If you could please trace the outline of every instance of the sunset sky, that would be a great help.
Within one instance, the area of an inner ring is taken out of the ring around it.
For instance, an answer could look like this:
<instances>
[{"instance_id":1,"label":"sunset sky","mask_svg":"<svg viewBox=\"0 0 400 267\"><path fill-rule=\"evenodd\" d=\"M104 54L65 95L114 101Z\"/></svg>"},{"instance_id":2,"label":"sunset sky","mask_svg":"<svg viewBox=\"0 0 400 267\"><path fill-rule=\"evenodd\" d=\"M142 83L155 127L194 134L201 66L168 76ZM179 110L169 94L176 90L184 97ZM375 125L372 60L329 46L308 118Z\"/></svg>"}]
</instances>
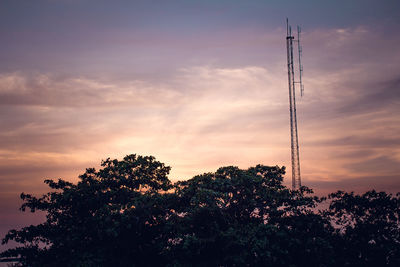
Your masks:
<instances>
[{"instance_id":1,"label":"sunset sky","mask_svg":"<svg viewBox=\"0 0 400 267\"><path fill-rule=\"evenodd\" d=\"M285 20L287 16L293 26L302 25L302 36L305 94L297 103L302 183L323 194L339 189L361 192L372 188L394 192L400 191L400 1L380 0L326 1L242 0L177 1L25 0L1 0L0 8L0 236L4 235L8 229L36 222L37 218L18 212L20 192L40 194L48 189L43 183L44 178L62 178L73 182L88 167L98 167L101 160L108 157L121 159L126 154L152 155L173 168L170 177L173 181L184 179L228 165L234 165L245 168L258 164L288 166L284 184L290 185L290 139L285 32Z\"/></svg>"}]
</instances>

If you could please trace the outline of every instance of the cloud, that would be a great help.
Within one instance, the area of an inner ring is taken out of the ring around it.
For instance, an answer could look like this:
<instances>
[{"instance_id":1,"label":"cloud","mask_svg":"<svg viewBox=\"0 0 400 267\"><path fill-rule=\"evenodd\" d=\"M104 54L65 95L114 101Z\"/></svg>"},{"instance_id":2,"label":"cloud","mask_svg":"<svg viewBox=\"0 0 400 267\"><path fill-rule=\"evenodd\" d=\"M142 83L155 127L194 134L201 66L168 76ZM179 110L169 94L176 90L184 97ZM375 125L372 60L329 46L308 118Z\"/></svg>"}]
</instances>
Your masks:
<instances>
[{"instance_id":1,"label":"cloud","mask_svg":"<svg viewBox=\"0 0 400 267\"><path fill-rule=\"evenodd\" d=\"M372 173L379 172L383 174L387 173L389 171L390 173L397 172L395 173L400 173L400 160L397 160L387 156L379 156L381 157L377 157L366 160L363 160L349 164L345 165L344 167L348 168L350 171L358 173ZM400 179L400 174L399 177Z\"/></svg>"},{"instance_id":2,"label":"cloud","mask_svg":"<svg viewBox=\"0 0 400 267\"><path fill-rule=\"evenodd\" d=\"M398 175L392 175L379 174L375 175L366 175L355 177L338 176L333 180L325 180L322 176L321 179L310 180L306 180L307 186L315 189L314 191L319 195L326 195L335 191L340 190L346 191L348 192L353 191L357 193L363 193L369 190L384 191L395 194L400 191L400 186L399 182L400 176Z\"/></svg>"},{"instance_id":3,"label":"cloud","mask_svg":"<svg viewBox=\"0 0 400 267\"><path fill-rule=\"evenodd\" d=\"M366 84L361 88L365 90L358 90L358 96L350 102L342 105L339 109L339 113L344 114L354 114L367 113L390 109L391 110L395 109L400 103L400 78L394 78L391 80L380 82L371 82L370 84Z\"/></svg>"},{"instance_id":4,"label":"cloud","mask_svg":"<svg viewBox=\"0 0 400 267\"><path fill-rule=\"evenodd\" d=\"M179 99L179 92L170 90L159 85L155 87L142 81L135 81L125 82L96 80L80 77L74 77L64 78L49 74L24 74L16 72L17 73L6 73L0 75L0 105L16 105L29 106L52 107L86 107L101 106L105 107L126 105L143 106L171 105Z\"/></svg>"},{"instance_id":5,"label":"cloud","mask_svg":"<svg viewBox=\"0 0 400 267\"><path fill-rule=\"evenodd\" d=\"M396 75L396 70L391 68L397 64L400 57L400 51L394 48L400 39L398 35L387 34L387 30L391 28L386 25L365 26L361 25L346 28L332 28L328 29L324 28L314 29L305 32L303 37L304 63L314 73L319 73L329 71L335 75L349 71L349 73L356 73L360 70L367 68L376 69L378 72L369 72L368 75L360 73L362 77L371 80L378 77L386 77L379 72L385 69L389 76Z\"/></svg>"},{"instance_id":6,"label":"cloud","mask_svg":"<svg viewBox=\"0 0 400 267\"><path fill-rule=\"evenodd\" d=\"M128 153L151 154L172 166L171 179L185 179L205 171L212 171L223 165L237 165L244 168L259 163L290 166L290 142L286 68L284 56L270 56L271 62L264 64L223 64L215 63L183 66L156 77L135 75L130 78L110 75L70 75L54 73L9 72L0 74L0 118L2 125L0 132L0 157L10 160L0 165L6 176L25 180L23 173L32 171L35 177L30 184L43 178L43 173L74 178L86 167L97 166L101 159L109 156L120 158ZM400 158L398 103L398 73L387 68L400 65L396 62L397 52L390 59L386 50L375 50L377 46L389 47L394 40L374 40L360 50L358 46L366 40L381 36L373 28L360 27L310 31L303 34L306 95L298 100L298 110L301 166L305 181L311 184L318 181L322 183L357 178L357 171L373 165L370 161L388 162L386 176L391 178L396 172L395 164ZM220 60L236 51L248 47L245 40L229 48L229 53L222 53ZM258 40L272 40L271 35L253 39L254 55L251 50L248 60L258 55ZM271 51L278 51L282 43L271 42ZM372 51L383 56L382 62L375 54L370 60L366 56ZM30 166L24 168L11 163L17 160ZM369 175L382 175L371 168ZM15 153L26 155L21 159L15 158ZM49 169L39 162L43 156L45 161ZM287 182L290 178L290 168L288 168Z\"/></svg>"},{"instance_id":7,"label":"cloud","mask_svg":"<svg viewBox=\"0 0 400 267\"><path fill-rule=\"evenodd\" d=\"M360 148L366 148L370 147L379 148L389 148L395 146L400 146L400 139L393 137L394 138L381 137L377 136L377 137L366 136L358 135L360 136L351 135L349 136L341 137L323 141L317 141L309 143L308 145L321 146L352 147L356 146Z\"/></svg>"},{"instance_id":8,"label":"cloud","mask_svg":"<svg viewBox=\"0 0 400 267\"><path fill-rule=\"evenodd\" d=\"M335 119L339 117L359 116L363 114L382 112L393 113L397 108L399 100L399 76L396 70L400 68L400 49L393 49L400 40L398 35L388 35L382 25L373 27L361 26L331 29L316 29L304 33L303 44L303 60L305 68L305 74L304 78L306 87L305 111L312 116L324 117L328 119ZM318 108L319 113L313 112Z\"/></svg>"},{"instance_id":9,"label":"cloud","mask_svg":"<svg viewBox=\"0 0 400 267\"><path fill-rule=\"evenodd\" d=\"M217 68L208 65L182 69L173 77L163 83L151 83L147 81L126 82L117 80L96 80L80 77L66 77L60 78L50 74L41 74L35 75L19 73L3 74L0 79L1 87L0 91L4 98L12 101L3 100L0 107L4 112L1 117L4 127L0 133L2 150L0 154L6 158L17 152L33 156L51 153L55 159L65 156L76 157L78 163L92 157L93 161L110 155L122 156L129 153L137 153L158 155L173 162L177 170L173 175L189 177L204 168L216 167L220 164L249 164L256 161L264 147L269 147L267 154L273 153L277 144L281 143L278 127L280 120L287 117L280 112L287 109L281 100L286 101L286 94L281 94L281 81L275 70L251 66L240 68ZM271 139L265 139L265 130L269 128ZM195 165L197 169L187 170L188 166ZM240 157L241 152L247 154L245 158ZM186 161L181 157L186 154ZM13 172L9 168L7 173Z\"/></svg>"}]
</instances>

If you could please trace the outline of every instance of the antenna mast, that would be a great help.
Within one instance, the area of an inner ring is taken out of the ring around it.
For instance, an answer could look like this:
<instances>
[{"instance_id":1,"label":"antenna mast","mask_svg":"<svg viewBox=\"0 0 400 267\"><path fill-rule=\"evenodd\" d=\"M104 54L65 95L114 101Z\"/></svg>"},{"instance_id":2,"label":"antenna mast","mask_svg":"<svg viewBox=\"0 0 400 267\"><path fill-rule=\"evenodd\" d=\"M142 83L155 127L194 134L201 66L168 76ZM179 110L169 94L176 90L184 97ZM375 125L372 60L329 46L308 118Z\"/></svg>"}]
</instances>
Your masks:
<instances>
[{"instance_id":1,"label":"antenna mast","mask_svg":"<svg viewBox=\"0 0 400 267\"><path fill-rule=\"evenodd\" d=\"M296 41L292 35L291 27L288 22L288 19L286 19L287 35L286 39L287 49L288 82L289 88L289 97L290 119L291 143L291 152L292 174L292 189L295 190L299 189L301 186L300 163L299 156L299 144L298 140L297 119L296 108L295 85L297 82L300 86L300 92L302 97L304 92L304 87L302 83L302 79L303 69L301 62L302 50L300 43L300 37L301 29L298 25L297 29L298 37ZM297 43L298 48L299 66L299 81L295 81L294 62L294 43Z\"/></svg>"}]
</instances>

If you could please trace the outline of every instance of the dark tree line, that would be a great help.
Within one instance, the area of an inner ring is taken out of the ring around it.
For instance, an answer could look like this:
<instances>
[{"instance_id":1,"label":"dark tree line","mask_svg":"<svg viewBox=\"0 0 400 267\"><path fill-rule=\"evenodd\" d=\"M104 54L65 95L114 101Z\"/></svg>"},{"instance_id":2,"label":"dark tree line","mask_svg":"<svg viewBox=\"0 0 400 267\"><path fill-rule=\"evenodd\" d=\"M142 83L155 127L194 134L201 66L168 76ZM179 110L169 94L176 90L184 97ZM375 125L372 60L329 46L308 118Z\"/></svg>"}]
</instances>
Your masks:
<instances>
[{"instance_id":1,"label":"dark tree line","mask_svg":"<svg viewBox=\"0 0 400 267\"><path fill-rule=\"evenodd\" d=\"M86 170L77 184L61 180L45 180L52 191L39 198L26 194L20 194L24 202L20 210L46 211L46 221L41 224L10 231L2 240L3 245L11 240L21 243L20 247L10 249L0 254L3 260L18 259L17 266L400 266L400 230L399 226L400 194L395 196L382 192L371 191L361 195L339 191L330 195L326 199L313 196L312 190L305 187L293 192L282 184L285 168L258 165L245 170L234 167L222 167L215 172L196 176L190 180L173 183L167 178L170 168L150 157L128 155L121 161L108 159L102 162L102 168L98 171L92 168ZM322 209L316 207L323 201L328 201L329 207Z\"/></svg>"}]
</instances>

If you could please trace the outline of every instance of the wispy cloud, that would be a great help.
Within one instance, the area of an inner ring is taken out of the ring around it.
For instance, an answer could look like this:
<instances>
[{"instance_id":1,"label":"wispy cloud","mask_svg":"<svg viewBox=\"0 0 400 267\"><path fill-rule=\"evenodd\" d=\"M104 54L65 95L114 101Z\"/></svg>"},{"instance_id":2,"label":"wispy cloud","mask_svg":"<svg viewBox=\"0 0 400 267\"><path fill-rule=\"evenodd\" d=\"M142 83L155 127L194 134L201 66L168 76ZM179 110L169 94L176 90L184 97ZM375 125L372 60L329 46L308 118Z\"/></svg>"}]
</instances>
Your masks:
<instances>
[{"instance_id":1,"label":"wispy cloud","mask_svg":"<svg viewBox=\"0 0 400 267\"><path fill-rule=\"evenodd\" d=\"M131 106L147 106L170 105L176 102L180 94L179 92L170 90L159 85L155 86L141 81L132 81L126 82L94 80L82 77L75 77L63 78L50 74L24 74L18 73L8 73L0 75L0 105L17 105L47 107L86 107L101 106L105 108L112 106L130 105Z\"/></svg>"},{"instance_id":2,"label":"wispy cloud","mask_svg":"<svg viewBox=\"0 0 400 267\"><path fill-rule=\"evenodd\" d=\"M177 64L164 75L158 76L135 75L131 77L115 75L68 75L55 72L5 72L0 75L0 117L2 122L0 155L4 160L0 165L7 177L17 177L23 181L24 173L33 170L35 183L51 172L56 176L65 174L72 179L86 167L95 166L106 156L119 157L129 153L152 154L173 167L172 179L185 179L200 172L213 170L221 165L237 165L245 167L259 163L290 166L290 150L287 85L284 56L270 56L267 64L245 64L253 60L261 48L259 42L267 42L273 52L285 43L272 42L284 33L281 28L268 35L256 37L257 32L243 31L238 35L246 37L218 57L214 46L209 52L210 64L187 64L190 60L181 66ZM389 162L383 175L394 178L398 170L394 167L400 160L398 104L399 99L398 50L386 51L397 41L397 37L383 39L380 32L371 27L358 26L304 32L304 55L306 94L304 98L299 98L298 109L301 160L304 184L318 184L347 179L358 179L364 165L368 176L377 177L383 173L367 166L375 166L371 162ZM215 36L193 46L205 47L213 40L223 48L235 34L226 32L223 42ZM229 60L224 64L219 63L242 49L247 49L250 55L240 64ZM290 180L290 167L286 178Z\"/></svg>"}]
</instances>

